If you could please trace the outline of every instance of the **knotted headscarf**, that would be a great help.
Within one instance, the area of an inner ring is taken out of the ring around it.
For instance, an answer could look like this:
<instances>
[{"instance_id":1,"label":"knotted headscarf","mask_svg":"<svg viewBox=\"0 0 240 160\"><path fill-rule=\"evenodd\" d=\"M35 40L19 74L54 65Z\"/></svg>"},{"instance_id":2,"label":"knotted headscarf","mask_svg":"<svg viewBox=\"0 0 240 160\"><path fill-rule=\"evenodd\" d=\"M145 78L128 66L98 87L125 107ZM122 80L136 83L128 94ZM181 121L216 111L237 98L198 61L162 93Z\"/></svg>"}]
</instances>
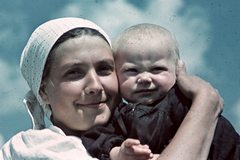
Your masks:
<instances>
[{"instance_id":1,"label":"knotted headscarf","mask_svg":"<svg viewBox=\"0 0 240 160\"><path fill-rule=\"evenodd\" d=\"M32 121L32 129L41 129L45 128L44 113L50 119L52 113L50 107L44 103L39 94L39 91L45 64L50 51L57 40L65 33L75 28L88 28L96 30L102 34L105 37L111 47L111 43L107 34L98 26L92 22L85 19L77 18L60 18L53 20L49 21L39 26L32 34L29 40L22 53L20 65L21 71L23 76L26 80L31 90L27 93L23 101L25 104Z\"/></svg>"}]
</instances>

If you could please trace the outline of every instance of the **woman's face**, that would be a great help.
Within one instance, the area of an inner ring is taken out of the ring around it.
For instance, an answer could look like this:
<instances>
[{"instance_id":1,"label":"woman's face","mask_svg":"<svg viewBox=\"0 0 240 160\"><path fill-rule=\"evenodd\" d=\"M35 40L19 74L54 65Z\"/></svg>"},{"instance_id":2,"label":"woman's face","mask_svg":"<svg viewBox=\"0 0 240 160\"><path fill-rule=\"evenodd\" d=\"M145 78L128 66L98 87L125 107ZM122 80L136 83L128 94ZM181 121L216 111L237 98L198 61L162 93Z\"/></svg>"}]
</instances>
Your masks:
<instances>
[{"instance_id":1,"label":"woman's face","mask_svg":"<svg viewBox=\"0 0 240 160\"><path fill-rule=\"evenodd\" d=\"M104 124L109 118L112 110L116 105L118 94L118 84L115 69L114 59L110 48L106 41L97 36L86 36L77 37L66 41L53 50L53 61L50 70L50 74L42 84L44 90L39 92L46 104L50 104L52 111L53 124L59 127L68 135L74 134L74 131L87 130L96 125Z\"/></svg>"}]
</instances>

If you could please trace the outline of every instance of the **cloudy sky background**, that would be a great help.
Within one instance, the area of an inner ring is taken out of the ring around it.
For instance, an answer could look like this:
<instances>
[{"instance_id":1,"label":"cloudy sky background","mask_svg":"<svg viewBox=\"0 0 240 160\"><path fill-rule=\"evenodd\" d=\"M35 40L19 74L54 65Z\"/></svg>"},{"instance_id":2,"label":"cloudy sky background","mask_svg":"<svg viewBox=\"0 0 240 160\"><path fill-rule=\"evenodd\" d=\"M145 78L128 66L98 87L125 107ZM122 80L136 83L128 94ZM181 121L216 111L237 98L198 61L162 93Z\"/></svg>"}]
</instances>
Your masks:
<instances>
[{"instance_id":1,"label":"cloudy sky background","mask_svg":"<svg viewBox=\"0 0 240 160\"><path fill-rule=\"evenodd\" d=\"M239 134L240 132L240 30L240 12L239 8L240 4L240 0L194 0L196 1L188 0L74 0L70 1L60 0L43 0L39 1L23 0L0 0L0 85L0 147L15 134L21 131L25 131L31 127L31 122L22 100L25 94L29 89L20 72L19 64L21 53L29 37L35 28L47 21L55 18L72 16L85 18L94 22L104 29L112 39L126 28L139 23L154 23L168 28L176 37L180 45L180 53L187 66L188 73L197 75L209 82L218 90L225 101L225 105L223 115L231 122Z\"/></svg>"}]
</instances>

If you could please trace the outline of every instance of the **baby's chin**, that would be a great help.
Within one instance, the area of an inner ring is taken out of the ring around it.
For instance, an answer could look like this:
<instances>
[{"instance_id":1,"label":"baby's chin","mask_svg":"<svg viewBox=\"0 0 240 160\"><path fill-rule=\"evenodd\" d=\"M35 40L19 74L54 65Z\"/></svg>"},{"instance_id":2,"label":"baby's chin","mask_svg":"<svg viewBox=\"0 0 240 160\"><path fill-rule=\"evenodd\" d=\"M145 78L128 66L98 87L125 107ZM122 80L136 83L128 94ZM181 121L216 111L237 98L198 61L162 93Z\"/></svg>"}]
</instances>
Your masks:
<instances>
[{"instance_id":1,"label":"baby's chin","mask_svg":"<svg viewBox=\"0 0 240 160\"><path fill-rule=\"evenodd\" d=\"M127 102L136 103L140 103L144 105L150 105L158 99L154 100L156 99L148 99L150 98L147 99L143 98L137 101L129 101Z\"/></svg>"},{"instance_id":2,"label":"baby's chin","mask_svg":"<svg viewBox=\"0 0 240 160\"><path fill-rule=\"evenodd\" d=\"M145 105L150 105L154 102L156 101L154 100L144 100L139 102L142 104Z\"/></svg>"}]
</instances>

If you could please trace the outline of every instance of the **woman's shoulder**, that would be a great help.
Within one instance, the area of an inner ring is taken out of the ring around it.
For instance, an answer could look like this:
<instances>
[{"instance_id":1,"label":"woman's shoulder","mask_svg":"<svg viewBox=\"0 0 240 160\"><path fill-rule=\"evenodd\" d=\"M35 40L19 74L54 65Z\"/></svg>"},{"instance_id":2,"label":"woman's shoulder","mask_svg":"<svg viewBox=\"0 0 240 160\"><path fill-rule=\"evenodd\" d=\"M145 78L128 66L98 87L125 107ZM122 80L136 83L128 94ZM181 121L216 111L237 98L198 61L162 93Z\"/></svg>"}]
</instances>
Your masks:
<instances>
[{"instance_id":1,"label":"woman's shoulder","mask_svg":"<svg viewBox=\"0 0 240 160\"><path fill-rule=\"evenodd\" d=\"M21 142L25 144L35 144L44 143L46 141L46 137L49 140L54 139L58 139L56 138L66 136L63 132L62 130L55 126L48 126L50 127L40 130L38 130L30 129L26 131L22 131L15 135L10 139L10 142L15 142L16 140L19 144Z\"/></svg>"},{"instance_id":2,"label":"woman's shoulder","mask_svg":"<svg viewBox=\"0 0 240 160\"><path fill-rule=\"evenodd\" d=\"M74 159L79 156L84 157L87 159L92 159L87 153L84 147L80 138L72 136L66 136L61 129L55 126L50 126L42 130L32 130L32 129L25 131L19 133L12 137L1 149L0 155L5 159L32 159L36 158L57 159Z\"/></svg>"}]
</instances>

